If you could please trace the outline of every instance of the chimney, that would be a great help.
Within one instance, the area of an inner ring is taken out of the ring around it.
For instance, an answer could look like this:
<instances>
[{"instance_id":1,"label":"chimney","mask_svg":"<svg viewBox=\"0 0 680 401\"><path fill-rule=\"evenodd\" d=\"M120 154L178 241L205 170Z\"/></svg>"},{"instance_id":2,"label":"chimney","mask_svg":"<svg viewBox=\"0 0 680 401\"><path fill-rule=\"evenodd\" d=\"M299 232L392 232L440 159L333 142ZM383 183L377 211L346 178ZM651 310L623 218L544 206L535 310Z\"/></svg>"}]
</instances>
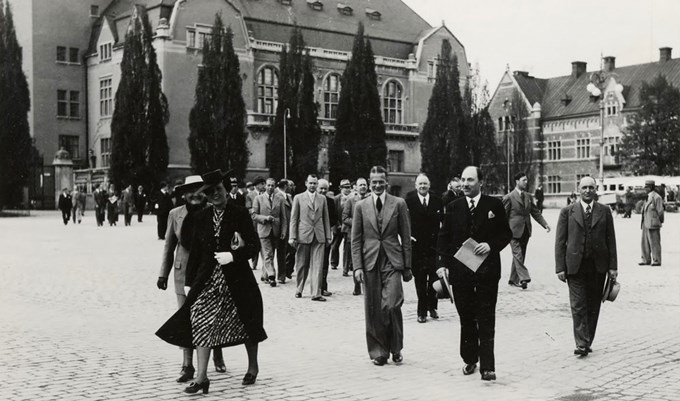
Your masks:
<instances>
[{"instance_id":1,"label":"chimney","mask_svg":"<svg viewBox=\"0 0 680 401\"><path fill-rule=\"evenodd\" d=\"M571 74L572 78L578 78L586 72L586 62L579 61L575 61L571 63L572 65L572 72Z\"/></svg>"},{"instance_id":2,"label":"chimney","mask_svg":"<svg viewBox=\"0 0 680 401\"><path fill-rule=\"evenodd\" d=\"M519 76L528 77L526 78L530 77L528 72L526 71L521 71L517 70L519 71L514 71L514 75Z\"/></svg>"},{"instance_id":3,"label":"chimney","mask_svg":"<svg viewBox=\"0 0 680 401\"><path fill-rule=\"evenodd\" d=\"M672 57L671 55L672 51L672 47L663 47L659 49L660 51L660 60L658 60L662 63L668 61L670 61Z\"/></svg>"},{"instance_id":4,"label":"chimney","mask_svg":"<svg viewBox=\"0 0 680 401\"><path fill-rule=\"evenodd\" d=\"M609 72L613 71L615 68L615 57L613 56L607 56L603 58L604 62L604 71Z\"/></svg>"}]
</instances>

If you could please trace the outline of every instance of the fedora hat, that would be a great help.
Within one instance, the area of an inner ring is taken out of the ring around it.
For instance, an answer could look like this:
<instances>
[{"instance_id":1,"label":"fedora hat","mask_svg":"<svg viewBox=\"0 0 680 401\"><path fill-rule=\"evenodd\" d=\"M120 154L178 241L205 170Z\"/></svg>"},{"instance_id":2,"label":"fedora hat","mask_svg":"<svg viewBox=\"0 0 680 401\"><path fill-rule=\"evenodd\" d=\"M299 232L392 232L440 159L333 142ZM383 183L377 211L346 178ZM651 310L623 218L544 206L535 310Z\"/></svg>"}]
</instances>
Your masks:
<instances>
[{"instance_id":1,"label":"fedora hat","mask_svg":"<svg viewBox=\"0 0 680 401\"><path fill-rule=\"evenodd\" d=\"M200 188L203 184L203 180L200 175L192 175L185 177L184 182L179 185L175 186L175 191L182 193L189 192L196 189Z\"/></svg>"},{"instance_id":2,"label":"fedora hat","mask_svg":"<svg viewBox=\"0 0 680 401\"><path fill-rule=\"evenodd\" d=\"M449 284L448 280L445 276L440 278L432 284L433 288L437 294L437 299L444 299L449 298L453 304L453 295L451 292L451 287Z\"/></svg>"},{"instance_id":3,"label":"fedora hat","mask_svg":"<svg viewBox=\"0 0 680 401\"><path fill-rule=\"evenodd\" d=\"M609 301L614 302L617 297L620 290L620 283L610 277L608 277L605 284L602 296L602 302Z\"/></svg>"},{"instance_id":4,"label":"fedora hat","mask_svg":"<svg viewBox=\"0 0 680 401\"><path fill-rule=\"evenodd\" d=\"M203 181L203 186L197 191L202 192L210 188L212 188L220 184L220 183L224 183L225 178L230 177L233 171L234 170L230 170L225 173L223 173L221 169L218 169L202 174L201 177Z\"/></svg>"},{"instance_id":5,"label":"fedora hat","mask_svg":"<svg viewBox=\"0 0 680 401\"><path fill-rule=\"evenodd\" d=\"M653 189L655 186L655 181L653 180L646 180L645 183L645 187L648 187Z\"/></svg>"}]
</instances>

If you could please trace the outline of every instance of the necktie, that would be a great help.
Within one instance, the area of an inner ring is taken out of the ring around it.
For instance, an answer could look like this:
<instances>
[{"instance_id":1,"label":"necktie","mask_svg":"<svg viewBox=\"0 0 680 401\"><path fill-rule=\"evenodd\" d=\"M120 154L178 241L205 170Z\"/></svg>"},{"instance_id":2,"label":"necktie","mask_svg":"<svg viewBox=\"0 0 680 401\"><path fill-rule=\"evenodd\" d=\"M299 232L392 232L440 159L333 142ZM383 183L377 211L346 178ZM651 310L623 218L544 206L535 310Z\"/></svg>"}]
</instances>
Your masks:
<instances>
[{"instance_id":1,"label":"necktie","mask_svg":"<svg viewBox=\"0 0 680 401\"><path fill-rule=\"evenodd\" d=\"M426 198L423 198L423 200L422 204L424 208L427 208L427 203Z\"/></svg>"},{"instance_id":2,"label":"necktie","mask_svg":"<svg viewBox=\"0 0 680 401\"><path fill-rule=\"evenodd\" d=\"M379 214L381 212L382 208L382 202L380 197L378 197L376 203L376 208Z\"/></svg>"},{"instance_id":3,"label":"necktie","mask_svg":"<svg viewBox=\"0 0 680 401\"><path fill-rule=\"evenodd\" d=\"M589 217L590 217L591 211L591 207L589 204L586 208L586 216Z\"/></svg>"},{"instance_id":4,"label":"necktie","mask_svg":"<svg viewBox=\"0 0 680 401\"><path fill-rule=\"evenodd\" d=\"M470 205L469 210L471 214L474 214L475 206L474 198L470 200Z\"/></svg>"}]
</instances>

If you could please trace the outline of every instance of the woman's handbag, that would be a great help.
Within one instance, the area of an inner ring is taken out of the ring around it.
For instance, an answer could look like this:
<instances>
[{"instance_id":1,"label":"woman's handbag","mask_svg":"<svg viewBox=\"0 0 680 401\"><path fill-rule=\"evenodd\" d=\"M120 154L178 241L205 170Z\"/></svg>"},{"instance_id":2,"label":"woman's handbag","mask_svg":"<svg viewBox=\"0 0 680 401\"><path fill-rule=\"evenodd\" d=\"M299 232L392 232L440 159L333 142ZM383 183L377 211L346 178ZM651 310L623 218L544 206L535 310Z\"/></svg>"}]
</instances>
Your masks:
<instances>
[{"instance_id":1,"label":"woman's handbag","mask_svg":"<svg viewBox=\"0 0 680 401\"><path fill-rule=\"evenodd\" d=\"M245 242L239 232L234 232L234 234L231 240L231 248L232 250L236 250L245 247Z\"/></svg>"}]
</instances>

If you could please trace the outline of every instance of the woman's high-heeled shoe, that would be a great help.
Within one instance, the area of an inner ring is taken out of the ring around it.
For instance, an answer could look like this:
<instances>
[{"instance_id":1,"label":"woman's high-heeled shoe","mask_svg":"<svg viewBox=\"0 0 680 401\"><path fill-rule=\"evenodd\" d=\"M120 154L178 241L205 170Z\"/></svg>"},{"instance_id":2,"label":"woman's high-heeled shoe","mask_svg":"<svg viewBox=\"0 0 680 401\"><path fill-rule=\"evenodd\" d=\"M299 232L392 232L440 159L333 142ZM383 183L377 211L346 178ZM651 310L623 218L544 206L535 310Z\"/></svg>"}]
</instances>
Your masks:
<instances>
[{"instance_id":1,"label":"woman's high-heeled shoe","mask_svg":"<svg viewBox=\"0 0 680 401\"><path fill-rule=\"evenodd\" d=\"M255 383L257 375L253 375L250 373L246 373L243 379L242 384L243 385L251 385Z\"/></svg>"},{"instance_id":2,"label":"woman's high-heeled shoe","mask_svg":"<svg viewBox=\"0 0 680 401\"><path fill-rule=\"evenodd\" d=\"M184 392L190 394L194 394L201 390L202 390L203 394L207 394L209 390L210 383L209 379L206 379L206 380L200 383L198 382L194 382L190 383L190 385L184 389Z\"/></svg>"}]
</instances>

